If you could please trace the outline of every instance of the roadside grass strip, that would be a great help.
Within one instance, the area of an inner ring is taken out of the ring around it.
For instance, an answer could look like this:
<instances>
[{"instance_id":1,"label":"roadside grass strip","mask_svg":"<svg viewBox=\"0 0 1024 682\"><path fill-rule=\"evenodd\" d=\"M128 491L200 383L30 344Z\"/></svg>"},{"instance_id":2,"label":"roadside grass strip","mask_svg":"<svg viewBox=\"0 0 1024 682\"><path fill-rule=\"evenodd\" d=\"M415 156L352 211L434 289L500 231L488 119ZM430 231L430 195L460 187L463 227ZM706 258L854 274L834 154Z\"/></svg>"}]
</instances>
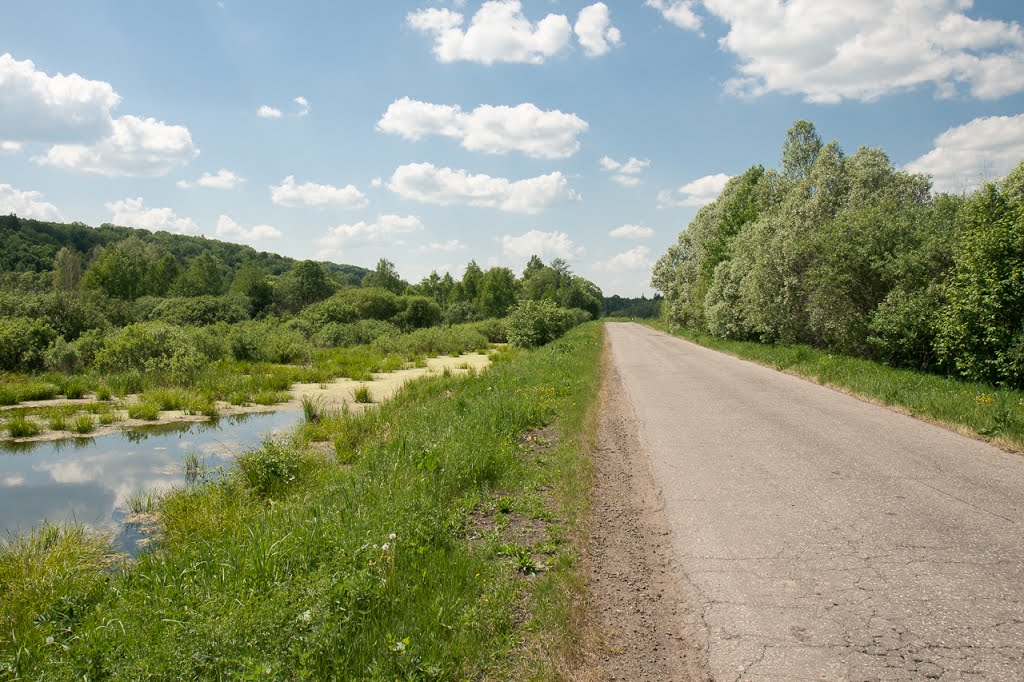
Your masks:
<instances>
[{"instance_id":1,"label":"roadside grass strip","mask_svg":"<svg viewBox=\"0 0 1024 682\"><path fill-rule=\"evenodd\" d=\"M645 321L648 326L681 337L697 344L783 371L892 407L911 415L940 423L964 434L983 438L1002 448L1019 452L1024 451L1024 391L1012 390L926 373L894 368L875 362L838 355L803 345L778 345L720 339L707 334L679 328L670 328L662 322Z\"/></svg>"},{"instance_id":2,"label":"roadside grass strip","mask_svg":"<svg viewBox=\"0 0 1024 682\"><path fill-rule=\"evenodd\" d=\"M18 679L349 679L382 680L542 679L555 677L560 661L573 656L579 602L584 586L576 560L589 476L586 454L595 430L603 325L593 322L574 329L562 339L532 351L502 350L488 370L476 376L437 376L409 383L396 397L361 415L329 410L300 426L291 437L265 442L260 449L243 454L226 475L182 488L147 504L158 520L158 535L135 561L111 557L107 539L90 537L79 528L48 528L0 544L0 676Z\"/></svg>"}]
</instances>

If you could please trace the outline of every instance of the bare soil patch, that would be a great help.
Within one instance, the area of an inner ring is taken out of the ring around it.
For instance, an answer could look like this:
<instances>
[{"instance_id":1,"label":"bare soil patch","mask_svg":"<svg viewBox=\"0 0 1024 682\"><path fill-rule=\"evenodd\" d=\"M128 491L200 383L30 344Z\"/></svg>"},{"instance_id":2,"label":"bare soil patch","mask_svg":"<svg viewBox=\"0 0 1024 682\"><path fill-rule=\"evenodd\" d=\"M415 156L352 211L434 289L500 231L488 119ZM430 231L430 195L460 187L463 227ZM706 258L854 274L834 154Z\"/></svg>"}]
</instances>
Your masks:
<instances>
[{"instance_id":1,"label":"bare soil patch","mask_svg":"<svg viewBox=\"0 0 1024 682\"><path fill-rule=\"evenodd\" d=\"M707 636L698 603L689 591L687 578L673 557L662 500L651 475L638 424L620 378L606 350L598 445L593 457L594 484L590 495L589 542L586 556L590 609L593 616L582 669L573 676L580 679L678 681L711 679L707 663Z\"/></svg>"}]
</instances>

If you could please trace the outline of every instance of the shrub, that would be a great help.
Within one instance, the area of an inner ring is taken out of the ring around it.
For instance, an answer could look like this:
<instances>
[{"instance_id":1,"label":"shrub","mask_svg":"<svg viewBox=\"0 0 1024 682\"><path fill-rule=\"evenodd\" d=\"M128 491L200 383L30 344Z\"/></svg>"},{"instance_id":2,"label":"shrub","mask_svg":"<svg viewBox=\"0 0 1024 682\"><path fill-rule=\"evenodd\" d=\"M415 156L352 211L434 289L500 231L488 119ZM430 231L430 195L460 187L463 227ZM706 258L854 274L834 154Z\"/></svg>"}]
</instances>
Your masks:
<instances>
[{"instance_id":1,"label":"shrub","mask_svg":"<svg viewBox=\"0 0 1024 682\"><path fill-rule=\"evenodd\" d=\"M304 334L273 319L245 322L235 325L226 333L229 352L235 360L252 360L276 363L293 363L305 361L309 358L311 351L310 345Z\"/></svg>"},{"instance_id":2,"label":"shrub","mask_svg":"<svg viewBox=\"0 0 1024 682\"><path fill-rule=\"evenodd\" d=\"M165 322L182 326L202 326L214 324L218 322L234 323L249 319L249 303L246 298L238 296L219 296L205 295L194 297L183 297L162 299L148 311L148 315L145 319Z\"/></svg>"},{"instance_id":3,"label":"shrub","mask_svg":"<svg viewBox=\"0 0 1024 682\"><path fill-rule=\"evenodd\" d=\"M130 325L109 335L95 358L95 364L99 369L109 372L125 372L136 371L148 374L166 375L178 382L184 382L194 377L210 359L202 351L194 330L176 327L160 322L147 322Z\"/></svg>"},{"instance_id":4,"label":"shrub","mask_svg":"<svg viewBox=\"0 0 1024 682\"><path fill-rule=\"evenodd\" d=\"M38 369L43 366L44 353L57 336L53 329L41 321L25 317L2 317L0 321L0 370L29 370Z\"/></svg>"},{"instance_id":5,"label":"shrub","mask_svg":"<svg viewBox=\"0 0 1024 682\"><path fill-rule=\"evenodd\" d=\"M397 324L407 330L434 326L441 321L441 308L433 299L423 296L407 296L402 298L406 308L395 317Z\"/></svg>"},{"instance_id":6,"label":"shrub","mask_svg":"<svg viewBox=\"0 0 1024 682\"><path fill-rule=\"evenodd\" d=\"M543 345L558 338L571 328L589 319L589 313L578 309L566 310L547 300L526 300L518 302L512 309L507 319L509 343L516 346L527 348Z\"/></svg>"},{"instance_id":7,"label":"shrub","mask_svg":"<svg viewBox=\"0 0 1024 682\"><path fill-rule=\"evenodd\" d=\"M353 396L356 403L367 404L372 403L372 397L368 387L364 385L361 385L355 389Z\"/></svg>"},{"instance_id":8,"label":"shrub","mask_svg":"<svg viewBox=\"0 0 1024 682\"><path fill-rule=\"evenodd\" d=\"M246 481L253 490L262 495L270 495L281 491L296 480L300 471L301 457L298 451L275 441L268 441L258 450L248 452L239 457L238 463Z\"/></svg>"},{"instance_id":9,"label":"shrub","mask_svg":"<svg viewBox=\"0 0 1024 682\"><path fill-rule=\"evenodd\" d=\"M418 355L442 355L457 354L486 347L488 343L486 337L466 325L443 328L430 328L420 329L403 335L380 337L373 344L374 348L385 354L395 354L407 357Z\"/></svg>"},{"instance_id":10,"label":"shrub","mask_svg":"<svg viewBox=\"0 0 1024 682\"><path fill-rule=\"evenodd\" d=\"M471 302L465 301L460 301L448 305L443 314L443 322L447 325L455 325L478 321L482 319L482 315Z\"/></svg>"},{"instance_id":11,"label":"shrub","mask_svg":"<svg viewBox=\"0 0 1024 682\"><path fill-rule=\"evenodd\" d=\"M490 318L478 322L470 323L467 327L480 333L491 343L508 343L508 327L505 319Z\"/></svg>"},{"instance_id":12,"label":"shrub","mask_svg":"<svg viewBox=\"0 0 1024 682\"><path fill-rule=\"evenodd\" d=\"M66 373L76 371L82 367L82 362L78 348L61 337L57 337L45 352L43 356L43 365L49 370Z\"/></svg>"},{"instance_id":13,"label":"shrub","mask_svg":"<svg viewBox=\"0 0 1024 682\"><path fill-rule=\"evenodd\" d=\"M398 327L388 322L369 319L346 324L327 324L314 338L315 345L322 348L335 347L348 347L372 343L381 337L396 336L401 333Z\"/></svg>"}]
</instances>

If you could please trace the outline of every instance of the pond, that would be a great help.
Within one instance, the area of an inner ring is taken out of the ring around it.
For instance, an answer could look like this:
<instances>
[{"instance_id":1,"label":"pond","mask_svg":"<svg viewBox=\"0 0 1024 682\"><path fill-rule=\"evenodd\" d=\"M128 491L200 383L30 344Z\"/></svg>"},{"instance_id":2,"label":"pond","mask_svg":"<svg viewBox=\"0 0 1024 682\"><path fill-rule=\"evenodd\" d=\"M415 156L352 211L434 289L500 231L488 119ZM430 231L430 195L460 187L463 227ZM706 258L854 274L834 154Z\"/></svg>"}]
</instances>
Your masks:
<instances>
[{"instance_id":1,"label":"pond","mask_svg":"<svg viewBox=\"0 0 1024 682\"><path fill-rule=\"evenodd\" d=\"M228 465L238 454L258 446L265 437L291 430L302 415L294 410L229 417L206 422L169 424L110 435L61 441L18 443L0 441L0 533L13 534L32 529L47 521L59 524L72 522L113 534L116 548L133 555L141 535L137 528L123 522L128 513L127 499L141 493L157 493L186 484L185 462L187 453L194 453L209 470Z\"/></svg>"}]
</instances>

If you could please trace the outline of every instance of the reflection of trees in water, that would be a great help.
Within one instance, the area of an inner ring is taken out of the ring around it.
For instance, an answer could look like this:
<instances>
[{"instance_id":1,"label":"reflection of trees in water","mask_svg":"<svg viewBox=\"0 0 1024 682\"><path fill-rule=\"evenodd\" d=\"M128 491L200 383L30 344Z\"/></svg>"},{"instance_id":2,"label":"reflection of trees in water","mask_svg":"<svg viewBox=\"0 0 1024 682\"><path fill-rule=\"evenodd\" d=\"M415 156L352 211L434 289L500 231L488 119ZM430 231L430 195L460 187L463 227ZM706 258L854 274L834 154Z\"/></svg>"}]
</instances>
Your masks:
<instances>
[{"instance_id":1,"label":"reflection of trees in water","mask_svg":"<svg viewBox=\"0 0 1024 682\"><path fill-rule=\"evenodd\" d=\"M132 443L139 443L153 436L190 432L199 434L212 430L222 430L227 427L245 423L251 420L267 416L268 412L255 412L197 421L172 422L145 426L135 426L122 430L123 435Z\"/></svg>"},{"instance_id":2,"label":"reflection of trees in water","mask_svg":"<svg viewBox=\"0 0 1024 682\"><path fill-rule=\"evenodd\" d=\"M92 445L95 441L95 437L71 437L57 440L41 441L19 441L0 440L0 452L11 453L28 453L41 448L51 448L58 453L66 448L79 449Z\"/></svg>"}]
</instances>

